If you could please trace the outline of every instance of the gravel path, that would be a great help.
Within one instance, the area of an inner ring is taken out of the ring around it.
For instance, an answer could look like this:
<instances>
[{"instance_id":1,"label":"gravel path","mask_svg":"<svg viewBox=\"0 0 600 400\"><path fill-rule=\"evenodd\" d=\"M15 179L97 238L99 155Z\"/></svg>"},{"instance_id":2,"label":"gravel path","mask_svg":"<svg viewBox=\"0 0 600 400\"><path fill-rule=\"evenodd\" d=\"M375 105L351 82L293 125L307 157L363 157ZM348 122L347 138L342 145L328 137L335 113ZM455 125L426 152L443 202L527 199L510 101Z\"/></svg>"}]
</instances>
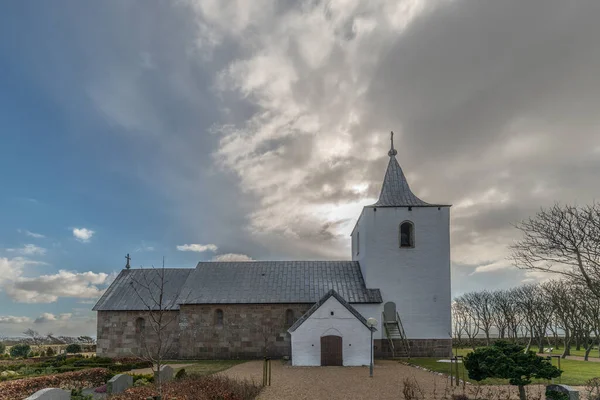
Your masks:
<instances>
[{"instance_id":1,"label":"gravel path","mask_svg":"<svg viewBox=\"0 0 600 400\"><path fill-rule=\"evenodd\" d=\"M377 360L374 371L374 377L370 379L368 367L291 367L275 359L272 363L272 386L266 387L258 398L260 400L308 399L313 400L361 400L365 399L392 400L405 399L403 392L403 381L407 378L417 382L424 394L421 398L432 400L442 399L446 391L448 399L452 393L462 393L462 388L450 388L446 377L391 361ZM247 379L262 383L262 361L251 361L233 367L220 373L238 379ZM511 393L510 398L518 399L518 394L515 387L505 386L484 386L479 395L490 400L499 399L507 399L507 393ZM542 397L537 397L540 390L539 386L528 387L533 399ZM478 388L473 385L466 385L467 393L473 395Z\"/></svg>"}]
</instances>

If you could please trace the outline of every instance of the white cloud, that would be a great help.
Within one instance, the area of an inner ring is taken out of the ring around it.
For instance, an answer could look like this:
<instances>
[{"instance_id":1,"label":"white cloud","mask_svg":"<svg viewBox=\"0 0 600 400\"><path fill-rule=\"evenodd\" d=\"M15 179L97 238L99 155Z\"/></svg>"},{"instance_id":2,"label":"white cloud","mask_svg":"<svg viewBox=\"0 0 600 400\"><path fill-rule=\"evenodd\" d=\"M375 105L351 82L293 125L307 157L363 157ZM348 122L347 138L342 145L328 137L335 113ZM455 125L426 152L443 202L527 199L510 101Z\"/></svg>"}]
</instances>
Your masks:
<instances>
[{"instance_id":1,"label":"white cloud","mask_svg":"<svg viewBox=\"0 0 600 400\"><path fill-rule=\"evenodd\" d=\"M19 277L11 281L4 285L4 290L9 297L16 301L26 303L49 303L57 301L59 297L81 298L82 299L97 298L101 296L104 290L98 287L108 283L109 274L103 273L95 273L90 271L81 273L60 270L57 274L49 275L43 275L35 278L25 277Z\"/></svg>"},{"instance_id":2,"label":"white cloud","mask_svg":"<svg viewBox=\"0 0 600 400\"><path fill-rule=\"evenodd\" d=\"M55 321L66 321L72 318L72 313L62 313L58 315L55 315L51 313L42 313L39 317L35 319L34 323L38 324L41 323L45 323Z\"/></svg>"},{"instance_id":3,"label":"white cloud","mask_svg":"<svg viewBox=\"0 0 600 400\"><path fill-rule=\"evenodd\" d=\"M44 248L37 246L33 244L26 244L21 248L10 248L6 250L9 252L15 252L24 255L43 255L48 251Z\"/></svg>"},{"instance_id":4,"label":"white cloud","mask_svg":"<svg viewBox=\"0 0 600 400\"><path fill-rule=\"evenodd\" d=\"M212 261L230 262L237 261L253 261L253 259L245 254L227 253L228 254L224 254L218 255L213 257Z\"/></svg>"},{"instance_id":5,"label":"white cloud","mask_svg":"<svg viewBox=\"0 0 600 400\"><path fill-rule=\"evenodd\" d=\"M0 257L0 285L7 281L10 281L22 275L24 268L29 265L44 265L45 263L37 261L30 260L26 258L22 257L18 257L10 258Z\"/></svg>"},{"instance_id":6,"label":"white cloud","mask_svg":"<svg viewBox=\"0 0 600 400\"><path fill-rule=\"evenodd\" d=\"M31 237L36 238L45 238L46 236L42 234L38 233L35 233L28 230L24 230L18 229L17 231Z\"/></svg>"},{"instance_id":7,"label":"white cloud","mask_svg":"<svg viewBox=\"0 0 600 400\"><path fill-rule=\"evenodd\" d=\"M89 242L93 235L94 235L95 231L87 229L88 228L73 228L72 231L73 235L78 241L83 242Z\"/></svg>"},{"instance_id":8,"label":"white cloud","mask_svg":"<svg viewBox=\"0 0 600 400\"><path fill-rule=\"evenodd\" d=\"M29 323L31 322L31 318L23 316L4 316L0 315L0 324L16 324Z\"/></svg>"},{"instance_id":9,"label":"white cloud","mask_svg":"<svg viewBox=\"0 0 600 400\"><path fill-rule=\"evenodd\" d=\"M177 250L182 251L203 252L209 251L214 252L218 250L217 246L213 244L185 244L183 245L179 245L177 246Z\"/></svg>"}]
</instances>

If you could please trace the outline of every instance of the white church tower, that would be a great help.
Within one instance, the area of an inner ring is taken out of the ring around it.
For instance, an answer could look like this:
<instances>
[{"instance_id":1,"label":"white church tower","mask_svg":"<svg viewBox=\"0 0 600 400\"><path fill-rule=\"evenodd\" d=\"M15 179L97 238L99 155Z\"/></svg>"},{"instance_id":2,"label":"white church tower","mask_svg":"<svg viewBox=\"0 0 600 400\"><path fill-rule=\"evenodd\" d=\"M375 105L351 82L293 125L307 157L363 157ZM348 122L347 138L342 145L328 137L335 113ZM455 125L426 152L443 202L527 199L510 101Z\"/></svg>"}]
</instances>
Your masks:
<instances>
[{"instance_id":1,"label":"white church tower","mask_svg":"<svg viewBox=\"0 0 600 400\"><path fill-rule=\"evenodd\" d=\"M375 344L377 355L401 355L409 349L411 356L448 356L451 352L451 294L449 205L426 203L412 193L405 176L396 158L397 152L394 148L392 132L391 148L388 154L390 158L378 201L372 205L364 207L352 233L352 260L359 261L367 288L380 288L383 304L357 305L357 309L367 318L373 317L380 321Z\"/></svg>"}]
</instances>

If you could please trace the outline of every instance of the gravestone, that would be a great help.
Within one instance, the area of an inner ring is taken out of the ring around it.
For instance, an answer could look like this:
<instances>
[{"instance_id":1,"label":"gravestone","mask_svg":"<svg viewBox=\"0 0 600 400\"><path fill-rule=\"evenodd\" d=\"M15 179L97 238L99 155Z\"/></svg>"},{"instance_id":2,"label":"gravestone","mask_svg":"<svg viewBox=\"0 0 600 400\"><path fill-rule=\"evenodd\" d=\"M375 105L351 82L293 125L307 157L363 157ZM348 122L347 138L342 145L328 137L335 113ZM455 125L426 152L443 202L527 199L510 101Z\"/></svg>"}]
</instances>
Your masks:
<instances>
[{"instance_id":1,"label":"gravestone","mask_svg":"<svg viewBox=\"0 0 600 400\"><path fill-rule=\"evenodd\" d=\"M107 394L115 394L120 393L133 386L133 378L131 375L123 374L116 375L107 382Z\"/></svg>"},{"instance_id":2,"label":"gravestone","mask_svg":"<svg viewBox=\"0 0 600 400\"><path fill-rule=\"evenodd\" d=\"M550 391L554 391L556 392L568 394L569 398L569 400L579 400L579 392L573 388L567 385L557 384L551 384L553 385L548 385L546 388L546 394Z\"/></svg>"},{"instance_id":3,"label":"gravestone","mask_svg":"<svg viewBox=\"0 0 600 400\"><path fill-rule=\"evenodd\" d=\"M26 398L25 400L70 400L71 396L70 392L61 389L55 388L47 388L41 390Z\"/></svg>"},{"instance_id":4,"label":"gravestone","mask_svg":"<svg viewBox=\"0 0 600 400\"><path fill-rule=\"evenodd\" d=\"M173 368L167 365L162 365L158 374L160 374L160 378L161 382L165 382L169 381L173 379ZM159 379L158 378L156 371L155 374L155 380Z\"/></svg>"}]
</instances>

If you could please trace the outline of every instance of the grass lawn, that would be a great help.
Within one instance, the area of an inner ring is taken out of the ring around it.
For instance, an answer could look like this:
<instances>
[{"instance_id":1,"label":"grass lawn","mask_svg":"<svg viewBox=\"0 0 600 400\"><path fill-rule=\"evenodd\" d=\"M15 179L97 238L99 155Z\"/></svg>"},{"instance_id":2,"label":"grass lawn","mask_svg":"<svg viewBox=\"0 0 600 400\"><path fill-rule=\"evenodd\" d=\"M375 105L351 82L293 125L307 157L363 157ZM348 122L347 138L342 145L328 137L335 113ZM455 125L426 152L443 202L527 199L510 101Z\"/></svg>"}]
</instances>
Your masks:
<instances>
[{"instance_id":1,"label":"grass lawn","mask_svg":"<svg viewBox=\"0 0 600 400\"><path fill-rule=\"evenodd\" d=\"M567 360L565 359L561 361L561 368L563 371L560 382L564 384L576 386L582 386L590 379L596 377L600 377L600 363L596 362L589 362L573 360ZM437 358L411 358L410 363L424 367L434 371L450 374L450 363L439 363ZM481 382L483 384L507 384L507 380L495 379L488 379ZM467 381L475 383L475 381L469 380L466 371L461 363L459 366L459 375L461 379L465 377ZM459 349L457 354L465 356L470 351L470 349ZM557 361L553 359L553 365L557 366ZM555 379L555 383L558 383L560 379ZM542 380L537 383L547 383Z\"/></svg>"},{"instance_id":2,"label":"grass lawn","mask_svg":"<svg viewBox=\"0 0 600 400\"><path fill-rule=\"evenodd\" d=\"M187 374L192 373L203 375L208 375L226 370L238 364L245 362L245 360L193 360L189 361L183 360L176 361L168 361L167 364L193 364L185 368ZM175 368L175 373L182 368Z\"/></svg>"}]
</instances>

